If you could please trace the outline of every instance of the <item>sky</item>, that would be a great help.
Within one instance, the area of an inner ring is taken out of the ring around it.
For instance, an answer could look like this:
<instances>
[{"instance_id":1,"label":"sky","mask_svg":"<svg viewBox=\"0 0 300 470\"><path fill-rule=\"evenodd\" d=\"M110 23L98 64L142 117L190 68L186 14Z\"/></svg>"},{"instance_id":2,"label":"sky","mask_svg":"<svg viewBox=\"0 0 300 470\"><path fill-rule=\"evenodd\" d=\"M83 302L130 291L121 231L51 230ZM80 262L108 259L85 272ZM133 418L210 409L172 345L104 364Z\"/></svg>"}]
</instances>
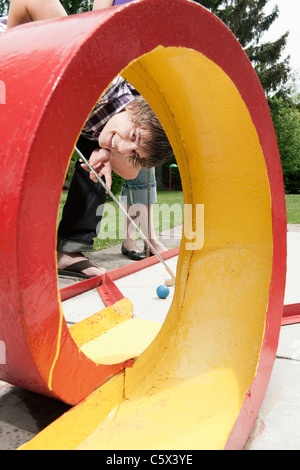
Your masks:
<instances>
[{"instance_id":1,"label":"sky","mask_svg":"<svg viewBox=\"0 0 300 470\"><path fill-rule=\"evenodd\" d=\"M300 29L299 25L300 21L300 0L269 0L269 1L266 7L266 12L272 11L273 7L277 4L279 8L279 17L274 22L267 33L263 37L264 41L268 40L273 41L279 38L283 34L288 31L291 31L287 41L287 45L285 49L285 55L290 55L290 64L293 69L300 71Z\"/></svg>"}]
</instances>

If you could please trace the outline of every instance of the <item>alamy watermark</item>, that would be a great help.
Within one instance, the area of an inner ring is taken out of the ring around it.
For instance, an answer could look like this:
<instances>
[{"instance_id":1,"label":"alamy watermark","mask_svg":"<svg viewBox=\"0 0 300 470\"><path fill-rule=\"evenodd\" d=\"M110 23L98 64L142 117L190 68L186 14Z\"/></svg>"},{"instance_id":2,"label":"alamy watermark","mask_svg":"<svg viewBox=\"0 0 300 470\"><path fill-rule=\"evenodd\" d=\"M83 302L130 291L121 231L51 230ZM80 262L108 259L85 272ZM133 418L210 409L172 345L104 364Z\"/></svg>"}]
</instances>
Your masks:
<instances>
[{"instance_id":1,"label":"alamy watermark","mask_svg":"<svg viewBox=\"0 0 300 470\"><path fill-rule=\"evenodd\" d=\"M2 365L6 364L6 347L4 342L0 340L0 365Z\"/></svg>"},{"instance_id":2,"label":"alamy watermark","mask_svg":"<svg viewBox=\"0 0 300 470\"><path fill-rule=\"evenodd\" d=\"M0 80L0 104L6 104L6 86L4 81Z\"/></svg>"},{"instance_id":3,"label":"alamy watermark","mask_svg":"<svg viewBox=\"0 0 300 470\"><path fill-rule=\"evenodd\" d=\"M165 204L153 204L153 219L158 221L160 237L163 240L175 238L175 231L169 227L183 226L182 238L185 242L185 250L201 250L204 244L204 204L194 204L175 204L169 205ZM124 217L122 210L112 203L98 206L97 213L98 216L102 215L102 219L97 228L97 238L104 240L108 238L114 240L125 238ZM147 230L142 230L144 224L142 219L148 218L145 215L146 206L137 204L131 206L128 214L145 234L147 237Z\"/></svg>"}]
</instances>

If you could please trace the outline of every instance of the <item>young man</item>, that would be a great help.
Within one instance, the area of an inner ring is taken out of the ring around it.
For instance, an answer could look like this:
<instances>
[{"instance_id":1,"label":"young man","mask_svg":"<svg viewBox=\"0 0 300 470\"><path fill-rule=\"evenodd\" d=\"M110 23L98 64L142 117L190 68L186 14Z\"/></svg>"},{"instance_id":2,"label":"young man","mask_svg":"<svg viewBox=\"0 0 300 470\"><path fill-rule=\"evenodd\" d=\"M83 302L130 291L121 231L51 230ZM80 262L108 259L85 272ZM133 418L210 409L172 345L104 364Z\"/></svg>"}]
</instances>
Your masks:
<instances>
[{"instance_id":1,"label":"young man","mask_svg":"<svg viewBox=\"0 0 300 470\"><path fill-rule=\"evenodd\" d=\"M77 146L100 175L106 178L107 185L111 184L111 170L128 180L135 178L142 167L152 167L161 163L169 157L171 149L161 126L151 109L141 97L137 97L137 93L132 86L120 77L117 77L97 104L85 125L78 141ZM87 172L85 167L78 162L74 176L72 180L60 225L58 230L57 261L59 273L74 275L85 278L103 274L104 270L95 265L82 254L83 251L93 251L93 240L96 236L96 229L100 222L102 215L99 211L99 207L103 207L105 200L105 192L100 184L95 182L95 177ZM8 21L8 28L31 21L68 16L58 0L11 0ZM112 5L112 0L94 0L94 9L104 8ZM2 24L5 30L5 20Z\"/></svg>"},{"instance_id":2,"label":"young man","mask_svg":"<svg viewBox=\"0 0 300 470\"><path fill-rule=\"evenodd\" d=\"M135 178L138 174L141 168L150 168L161 164L169 159L172 150L160 123L155 115L143 98L137 95L133 87L121 77L117 77L99 101L83 128L77 146L100 176L104 176L108 187L111 183L111 170L128 180ZM96 229L101 220L102 214L100 210L104 204L106 195L101 184L97 183L93 173L89 174L84 165L77 161L76 170L71 183L61 222L58 229L58 266L60 275L80 271L80 275L91 276L100 274L101 268L95 267L81 253L93 250L93 240L96 236Z\"/></svg>"}]
</instances>

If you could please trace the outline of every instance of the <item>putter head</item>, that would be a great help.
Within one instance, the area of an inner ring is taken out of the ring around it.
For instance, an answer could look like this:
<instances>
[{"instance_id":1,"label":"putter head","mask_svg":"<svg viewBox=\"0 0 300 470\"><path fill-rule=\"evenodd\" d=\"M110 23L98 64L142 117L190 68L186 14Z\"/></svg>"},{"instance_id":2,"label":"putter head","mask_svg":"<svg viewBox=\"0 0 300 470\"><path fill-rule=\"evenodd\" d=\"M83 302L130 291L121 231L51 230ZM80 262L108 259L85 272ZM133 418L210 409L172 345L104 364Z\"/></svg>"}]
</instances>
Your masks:
<instances>
[{"instance_id":1,"label":"putter head","mask_svg":"<svg viewBox=\"0 0 300 470\"><path fill-rule=\"evenodd\" d=\"M177 279L173 278L165 281L165 285L169 287L172 286L174 286L176 281L176 280Z\"/></svg>"},{"instance_id":2,"label":"putter head","mask_svg":"<svg viewBox=\"0 0 300 470\"><path fill-rule=\"evenodd\" d=\"M166 269L168 273L171 277L172 278L165 281L165 285L169 287L170 286L174 286L176 281L176 279L175 275L172 271L171 268L166 266Z\"/></svg>"},{"instance_id":3,"label":"putter head","mask_svg":"<svg viewBox=\"0 0 300 470\"><path fill-rule=\"evenodd\" d=\"M165 281L165 285L169 287L172 286L174 286L176 281L176 278L174 274L171 269L172 268L166 267L166 269L168 273L171 277L172 278Z\"/></svg>"}]
</instances>

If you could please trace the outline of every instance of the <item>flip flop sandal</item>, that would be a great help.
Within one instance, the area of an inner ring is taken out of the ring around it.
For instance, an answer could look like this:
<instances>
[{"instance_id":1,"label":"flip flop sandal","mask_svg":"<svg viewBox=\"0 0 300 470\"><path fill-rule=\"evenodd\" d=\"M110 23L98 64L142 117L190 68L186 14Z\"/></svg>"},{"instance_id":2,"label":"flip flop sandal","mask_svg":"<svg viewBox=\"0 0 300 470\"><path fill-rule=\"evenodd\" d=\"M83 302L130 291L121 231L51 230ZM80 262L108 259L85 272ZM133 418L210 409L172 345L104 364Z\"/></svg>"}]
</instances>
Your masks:
<instances>
[{"instance_id":1,"label":"flip flop sandal","mask_svg":"<svg viewBox=\"0 0 300 470\"><path fill-rule=\"evenodd\" d=\"M86 259L87 260L80 261L68 266L68 268L63 270L59 269L58 272L59 275L73 277L75 278L88 279L95 277L96 277L96 275L90 276L88 276L82 273L82 271L88 268L93 267L98 267L94 264L90 260Z\"/></svg>"}]
</instances>

